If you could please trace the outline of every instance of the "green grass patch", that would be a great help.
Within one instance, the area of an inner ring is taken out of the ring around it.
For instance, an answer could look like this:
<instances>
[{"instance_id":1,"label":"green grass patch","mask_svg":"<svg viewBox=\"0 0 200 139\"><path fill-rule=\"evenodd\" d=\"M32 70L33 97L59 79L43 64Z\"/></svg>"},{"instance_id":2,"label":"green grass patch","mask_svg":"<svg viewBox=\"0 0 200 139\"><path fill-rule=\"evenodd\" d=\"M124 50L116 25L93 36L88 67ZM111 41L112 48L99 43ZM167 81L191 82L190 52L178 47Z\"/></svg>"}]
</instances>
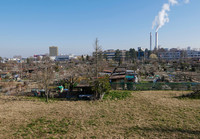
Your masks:
<instances>
[{"instance_id":1,"label":"green grass patch","mask_svg":"<svg viewBox=\"0 0 200 139\"><path fill-rule=\"evenodd\" d=\"M34 101L45 102L46 102L46 97L25 97L26 100ZM48 102L52 103L53 102L60 101L64 100L61 98L48 98Z\"/></svg>"},{"instance_id":2,"label":"green grass patch","mask_svg":"<svg viewBox=\"0 0 200 139\"><path fill-rule=\"evenodd\" d=\"M105 94L104 96L104 100L123 100L132 96L132 94L131 96L132 91L110 91L110 92Z\"/></svg>"},{"instance_id":3,"label":"green grass patch","mask_svg":"<svg viewBox=\"0 0 200 139\"><path fill-rule=\"evenodd\" d=\"M142 81L139 83L151 83L153 82L146 81Z\"/></svg>"},{"instance_id":4,"label":"green grass patch","mask_svg":"<svg viewBox=\"0 0 200 139\"><path fill-rule=\"evenodd\" d=\"M41 118L36 119L24 126L22 126L18 129L16 133L14 133L14 136L19 137L27 138L32 137L37 138L46 137L47 135L51 136L52 135L64 135L68 133L69 125L72 124L70 120L64 119L60 120L62 121L55 120L57 119L49 120L43 117Z\"/></svg>"}]
</instances>

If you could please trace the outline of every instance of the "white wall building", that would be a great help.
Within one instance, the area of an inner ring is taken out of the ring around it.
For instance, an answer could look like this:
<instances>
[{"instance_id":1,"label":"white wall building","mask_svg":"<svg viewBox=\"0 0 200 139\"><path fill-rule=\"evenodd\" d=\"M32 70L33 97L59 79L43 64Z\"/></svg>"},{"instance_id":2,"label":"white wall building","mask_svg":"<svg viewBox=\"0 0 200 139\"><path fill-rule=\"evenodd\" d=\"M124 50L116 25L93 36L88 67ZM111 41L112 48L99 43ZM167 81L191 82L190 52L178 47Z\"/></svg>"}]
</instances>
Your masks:
<instances>
[{"instance_id":1,"label":"white wall building","mask_svg":"<svg viewBox=\"0 0 200 139\"><path fill-rule=\"evenodd\" d=\"M191 48L189 46L187 49L187 57L190 58L200 58L200 51L196 50L191 50Z\"/></svg>"},{"instance_id":2,"label":"white wall building","mask_svg":"<svg viewBox=\"0 0 200 139\"><path fill-rule=\"evenodd\" d=\"M181 55L182 51L174 48L170 49L171 50L164 49L164 51L159 51L158 53L158 57L162 59L169 60L177 60L181 58Z\"/></svg>"},{"instance_id":3,"label":"white wall building","mask_svg":"<svg viewBox=\"0 0 200 139\"><path fill-rule=\"evenodd\" d=\"M69 55L58 55L60 56L56 56L55 61L68 61L70 59Z\"/></svg>"}]
</instances>

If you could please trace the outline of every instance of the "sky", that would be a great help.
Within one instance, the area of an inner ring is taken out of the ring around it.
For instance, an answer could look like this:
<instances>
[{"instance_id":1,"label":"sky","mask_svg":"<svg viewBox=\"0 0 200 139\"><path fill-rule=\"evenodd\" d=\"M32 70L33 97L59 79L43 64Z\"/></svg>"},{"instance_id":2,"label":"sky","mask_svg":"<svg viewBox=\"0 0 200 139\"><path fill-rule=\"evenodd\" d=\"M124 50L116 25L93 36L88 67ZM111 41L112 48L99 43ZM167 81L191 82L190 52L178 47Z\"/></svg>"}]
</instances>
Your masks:
<instances>
[{"instance_id":1,"label":"sky","mask_svg":"<svg viewBox=\"0 0 200 139\"><path fill-rule=\"evenodd\" d=\"M128 49L133 48L137 49L138 47L149 48L149 36L150 32L155 33L155 29L152 29L152 22L154 21L155 17L162 8L162 5L169 0L0 0L0 57L12 57L15 55L20 55L24 57L32 56L35 54L44 54L49 52L49 46L58 46L59 50L59 54L76 54L74 55L91 54L94 50L94 44L95 38L99 38L99 43L103 50L112 49ZM171 48L175 47L184 48L190 46L193 48L200 48L200 7L200 0L191 0L189 4L180 3L171 7L169 14L170 21L161 28L159 30L159 45L165 48ZM153 37L153 45L154 43L154 35Z\"/></svg>"}]
</instances>

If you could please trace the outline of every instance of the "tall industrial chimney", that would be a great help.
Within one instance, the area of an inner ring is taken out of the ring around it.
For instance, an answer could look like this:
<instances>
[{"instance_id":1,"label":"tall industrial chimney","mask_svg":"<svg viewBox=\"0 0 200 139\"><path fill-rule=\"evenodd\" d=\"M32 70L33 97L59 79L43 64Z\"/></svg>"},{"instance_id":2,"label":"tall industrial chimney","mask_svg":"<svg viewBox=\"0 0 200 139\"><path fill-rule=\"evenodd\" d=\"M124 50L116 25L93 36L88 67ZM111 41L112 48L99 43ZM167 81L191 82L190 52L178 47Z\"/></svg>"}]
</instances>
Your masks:
<instances>
[{"instance_id":1,"label":"tall industrial chimney","mask_svg":"<svg viewBox=\"0 0 200 139\"><path fill-rule=\"evenodd\" d=\"M152 51L152 33L150 31L150 51Z\"/></svg>"},{"instance_id":2,"label":"tall industrial chimney","mask_svg":"<svg viewBox=\"0 0 200 139\"><path fill-rule=\"evenodd\" d=\"M156 32L155 35L155 49L158 50L158 32Z\"/></svg>"}]
</instances>

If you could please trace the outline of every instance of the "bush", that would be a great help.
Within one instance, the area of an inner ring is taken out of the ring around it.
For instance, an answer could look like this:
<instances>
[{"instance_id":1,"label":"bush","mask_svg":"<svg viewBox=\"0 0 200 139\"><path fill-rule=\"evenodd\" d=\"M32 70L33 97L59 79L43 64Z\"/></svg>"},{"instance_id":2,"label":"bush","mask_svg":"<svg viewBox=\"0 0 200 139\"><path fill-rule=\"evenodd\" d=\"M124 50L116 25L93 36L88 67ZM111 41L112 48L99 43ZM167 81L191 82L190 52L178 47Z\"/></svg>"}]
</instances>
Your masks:
<instances>
[{"instance_id":1,"label":"bush","mask_svg":"<svg viewBox=\"0 0 200 139\"><path fill-rule=\"evenodd\" d=\"M109 92L111 87L109 82L109 78L110 77L106 76L102 78L99 78L93 82L92 81L93 88L92 86L92 90L96 92L95 97L97 99L103 99L104 95L105 94Z\"/></svg>"},{"instance_id":2,"label":"bush","mask_svg":"<svg viewBox=\"0 0 200 139\"><path fill-rule=\"evenodd\" d=\"M111 91L105 94L103 99L106 100L123 100L129 97L131 97L131 91Z\"/></svg>"}]
</instances>

